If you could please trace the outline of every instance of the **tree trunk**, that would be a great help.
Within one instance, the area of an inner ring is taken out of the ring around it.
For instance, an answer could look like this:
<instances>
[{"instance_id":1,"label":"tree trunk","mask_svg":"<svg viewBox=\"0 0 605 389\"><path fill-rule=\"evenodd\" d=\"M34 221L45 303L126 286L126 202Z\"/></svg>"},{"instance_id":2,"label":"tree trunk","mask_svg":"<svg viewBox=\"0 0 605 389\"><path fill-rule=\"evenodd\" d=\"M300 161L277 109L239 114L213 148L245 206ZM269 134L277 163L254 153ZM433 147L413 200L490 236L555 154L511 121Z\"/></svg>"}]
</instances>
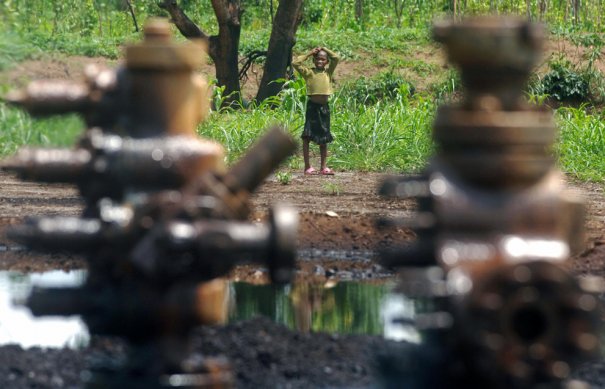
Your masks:
<instances>
[{"instance_id":1,"label":"tree trunk","mask_svg":"<svg viewBox=\"0 0 605 389\"><path fill-rule=\"evenodd\" d=\"M396 16L397 24L397 28L400 28L401 26L402 15L403 9L405 5L405 0L392 0L392 5Z\"/></svg>"},{"instance_id":2,"label":"tree trunk","mask_svg":"<svg viewBox=\"0 0 605 389\"><path fill-rule=\"evenodd\" d=\"M292 48L295 42L295 35L301 19L303 0L280 0L274 20L268 47L267 58L265 63L263 75L255 101L262 101L269 97L277 95L280 91L282 87L282 83L274 80L285 78L287 68L290 64L292 56Z\"/></svg>"},{"instance_id":3,"label":"tree trunk","mask_svg":"<svg viewBox=\"0 0 605 389\"><path fill-rule=\"evenodd\" d=\"M568 8L569 2L566 0L565 3L564 20L564 22L566 22L568 21L568 17L569 11L568 13L569 6Z\"/></svg>"},{"instance_id":4,"label":"tree trunk","mask_svg":"<svg viewBox=\"0 0 605 389\"><path fill-rule=\"evenodd\" d=\"M454 20L457 20L457 0L453 0L453 16Z\"/></svg>"},{"instance_id":5,"label":"tree trunk","mask_svg":"<svg viewBox=\"0 0 605 389\"><path fill-rule=\"evenodd\" d=\"M215 62L216 76L218 85L225 86L224 96L227 96L226 101L228 103L235 101L239 101L241 97L241 92L239 80L238 61L239 42L241 33L241 26L240 22L241 12L241 7L240 0L212 0L212 4L214 9L219 27L219 31L216 42Z\"/></svg>"},{"instance_id":6,"label":"tree trunk","mask_svg":"<svg viewBox=\"0 0 605 389\"><path fill-rule=\"evenodd\" d=\"M241 30L240 21L241 9L239 0L212 0L212 4L219 27L219 35L209 36L194 23L182 10L178 5L176 0L164 0L157 5L169 13L173 22L183 36L189 39L201 39L207 42L209 54L215 65L216 77L218 86L224 86L225 103L229 104L240 99L241 93L238 74L238 53Z\"/></svg>"},{"instance_id":7,"label":"tree trunk","mask_svg":"<svg viewBox=\"0 0 605 389\"><path fill-rule=\"evenodd\" d=\"M355 16L358 23L361 23L363 19L364 14L363 13L363 0L356 0L355 3Z\"/></svg>"},{"instance_id":8,"label":"tree trunk","mask_svg":"<svg viewBox=\"0 0 605 389\"><path fill-rule=\"evenodd\" d=\"M139 28L135 13L130 0L125 0L125 2L127 6L134 23L136 33L137 32L139 32Z\"/></svg>"},{"instance_id":9,"label":"tree trunk","mask_svg":"<svg viewBox=\"0 0 605 389\"><path fill-rule=\"evenodd\" d=\"M539 20L542 21L544 20L544 17L546 13L547 7L547 0L540 0L539 3Z\"/></svg>"}]
</instances>

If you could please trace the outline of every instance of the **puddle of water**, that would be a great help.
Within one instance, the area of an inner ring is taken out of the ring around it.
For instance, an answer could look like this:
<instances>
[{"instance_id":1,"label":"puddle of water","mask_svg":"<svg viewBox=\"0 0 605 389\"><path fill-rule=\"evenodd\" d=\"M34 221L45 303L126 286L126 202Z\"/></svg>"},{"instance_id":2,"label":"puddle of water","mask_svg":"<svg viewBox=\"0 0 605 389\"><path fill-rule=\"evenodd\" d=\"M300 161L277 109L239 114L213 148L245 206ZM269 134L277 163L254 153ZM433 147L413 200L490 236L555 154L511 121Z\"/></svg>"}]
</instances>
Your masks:
<instances>
[{"instance_id":1,"label":"puddle of water","mask_svg":"<svg viewBox=\"0 0 605 389\"><path fill-rule=\"evenodd\" d=\"M82 271L65 272L61 271L50 271L52 272L24 274L16 272L0 272L0 344L18 344L25 348L36 346L43 347L63 347L78 348L88 344L89 336L86 326L79 317L46 317L40 318L34 317L26 307L14 304L14 300L23 300L27 297L34 286L48 287L65 286L76 286L81 284L85 281L86 272Z\"/></svg>"},{"instance_id":2,"label":"puddle of water","mask_svg":"<svg viewBox=\"0 0 605 389\"><path fill-rule=\"evenodd\" d=\"M231 283L232 297L236 302L230 307L230 320L244 320L259 315L264 315L295 330L347 334L359 334L382 335L387 338L414 342L419 341L419 335L412 327L401 322L401 318L413 318L415 314L414 302L401 295L391 293L393 284L371 284L355 282L342 282L333 285L299 284L276 288L271 285L254 285L243 283Z\"/></svg>"},{"instance_id":3,"label":"puddle of water","mask_svg":"<svg viewBox=\"0 0 605 389\"><path fill-rule=\"evenodd\" d=\"M421 337L410 325L404 324L415 315L415 303L398 294L391 294L392 284L372 284L353 282L329 283L325 285L313 284L296 284L278 288L271 285L255 285L239 282L227 282L228 298L223 300L230 322L249 319L259 315L264 315L295 330L347 334L362 334L381 335L390 339L417 342ZM81 285L85 281L86 271L62 272L64 271L26 274L15 272L0 272L0 345L14 343L26 348L35 346L44 347L83 347L88 344L90 337L86 326L79 317L33 317L27 308L14 304L14 300L24 300L29 294L33 286L52 287Z\"/></svg>"}]
</instances>

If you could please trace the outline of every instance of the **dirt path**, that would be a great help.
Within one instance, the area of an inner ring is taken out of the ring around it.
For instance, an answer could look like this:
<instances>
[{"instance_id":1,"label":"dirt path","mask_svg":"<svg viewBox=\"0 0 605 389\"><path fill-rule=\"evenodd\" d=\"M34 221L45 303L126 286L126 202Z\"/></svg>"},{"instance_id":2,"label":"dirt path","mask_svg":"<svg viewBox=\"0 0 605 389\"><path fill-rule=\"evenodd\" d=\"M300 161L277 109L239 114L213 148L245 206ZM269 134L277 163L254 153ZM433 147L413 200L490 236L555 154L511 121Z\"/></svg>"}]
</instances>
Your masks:
<instances>
[{"instance_id":1,"label":"dirt path","mask_svg":"<svg viewBox=\"0 0 605 389\"><path fill-rule=\"evenodd\" d=\"M377 250L413 239L413 233L405 229L379 231L374 224L379 217L408 215L415 209L412 201L384 199L377 195L378 186L386 178L385 174L369 173L337 172L336 176L304 176L298 172L292 172L292 181L284 186L274 177L269 178L252 197L253 219L262 220L271 203L286 202L295 207L300 213L299 239L298 244L301 256L300 266L301 274L312 273L316 265L337 270L330 272L330 276L339 277L339 271L344 278L362 278L387 276L391 274L376 266L375 255ZM85 263L79 258L67 255L31 254L27 252L9 250L12 245L4 234L8 225L20 222L27 216L76 215L80 212L82 204L77 191L72 187L64 185L48 185L21 181L2 173L0 179L2 186L0 193L0 243L5 245L4 251L0 251L0 268L25 271L41 271L51 269L70 269L86 267ZM602 185L587 183L570 184L585 196L588 210L587 226L587 250L573 260L575 270L580 273L603 274L605 265L605 204ZM256 272L255 268L244 267L234 276L241 279Z\"/></svg>"}]
</instances>

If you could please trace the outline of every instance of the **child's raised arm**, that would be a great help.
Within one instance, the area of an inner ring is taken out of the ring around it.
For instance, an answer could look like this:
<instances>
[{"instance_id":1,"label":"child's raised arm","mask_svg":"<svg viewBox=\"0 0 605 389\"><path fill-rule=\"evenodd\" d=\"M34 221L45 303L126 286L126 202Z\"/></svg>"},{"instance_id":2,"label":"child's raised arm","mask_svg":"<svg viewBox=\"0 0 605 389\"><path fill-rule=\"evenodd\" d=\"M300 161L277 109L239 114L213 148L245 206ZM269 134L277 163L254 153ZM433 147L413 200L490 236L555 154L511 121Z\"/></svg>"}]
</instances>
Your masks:
<instances>
[{"instance_id":1,"label":"child's raised arm","mask_svg":"<svg viewBox=\"0 0 605 389\"><path fill-rule=\"evenodd\" d=\"M333 73L336 67L340 60L340 56L331 50L325 47L321 47L320 49L326 52L328 56L329 60L329 63L327 71L330 73Z\"/></svg>"},{"instance_id":2,"label":"child's raised arm","mask_svg":"<svg viewBox=\"0 0 605 389\"><path fill-rule=\"evenodd\" d=\"M294 58L292 62L292 66L304 77L313 72L308 67L304 65L304 63L307 59L313 55L314 55L315 49L312 50L306 54L301 55Z\"/></svg>"}]
</instances>

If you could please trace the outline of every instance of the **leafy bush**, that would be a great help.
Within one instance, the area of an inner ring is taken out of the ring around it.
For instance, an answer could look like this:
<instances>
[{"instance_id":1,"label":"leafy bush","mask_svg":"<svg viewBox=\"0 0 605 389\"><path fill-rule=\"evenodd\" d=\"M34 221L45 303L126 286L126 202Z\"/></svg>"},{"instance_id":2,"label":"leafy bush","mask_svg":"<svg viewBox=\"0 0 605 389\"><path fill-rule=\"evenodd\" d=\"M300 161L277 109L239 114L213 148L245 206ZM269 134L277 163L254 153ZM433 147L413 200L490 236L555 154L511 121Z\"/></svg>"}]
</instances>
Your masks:
<instances>
[{"instance_id":1,"label":"leafy bush","mask_svg":"<svg viewBox=\"0 0 605 389\"><path fill-rule=\"evenodd\" d=\"M303 12L302 25L316 24L320 23L323 17L323 11L322 4L315 2L310 2L310 4L303 8L304 14Z\"/></svg>"},{"instance_id":2,"label":"leafy bush","mask_svg":"<svg viewBox=\"0 0 605 389\"><path fill-rule=\"evenodd\" d=\"M538 79L538 84L533 87L535 94L546 94L560 102L581 101L587 101L589 98L589 85L586 75L580 70L573 66L569 60L562 58L558 58L549 62L550 71L541 79Z\"/></svg>"},{"instance_id":3,"label":"leafy bush","mask_svg":"<svg viewBox=\"0 0 605 389\"><path fill-rule=\"evenodd\" d=\"M369 78L363 76L343 86L340 94L346 95L358 103L369 105L375 104L381 101L393 100L398 96L402 96L406 97L411 95L415 92L415 87L401 76L391 71L385 73L381 73L376 76Z\"/></svg>"},{"instance_id":4,"label":"leafy bush","mask_svg":"<svg viewBox=\"0 0 605 389\"><path fill-rule=\"evenodd\" d=\"M574 64L561 54L549 61L549 66L550 70L542 77L534 74L533 78L530 82L528 87L530 95L541 96L545 95L559 102L570 103L580 103L602 104L605 100L605 78L599 69L594 66L596 61L600 59L602 46L592 46L586 52L584 56L585 61L579 64Z\"/></svg>"},{"instance_id":5,"label":"leafy bush","mask_svg":"<svg viewBox=\"0 0 605 389\"><path fill-rule=\"evenodd\" d=\"M287 185L291 183L292 178L292 174L290 172L284 171L280 171L275 173L276 180L281 184L283 185Z\"/></svg>"}]
</instances>

